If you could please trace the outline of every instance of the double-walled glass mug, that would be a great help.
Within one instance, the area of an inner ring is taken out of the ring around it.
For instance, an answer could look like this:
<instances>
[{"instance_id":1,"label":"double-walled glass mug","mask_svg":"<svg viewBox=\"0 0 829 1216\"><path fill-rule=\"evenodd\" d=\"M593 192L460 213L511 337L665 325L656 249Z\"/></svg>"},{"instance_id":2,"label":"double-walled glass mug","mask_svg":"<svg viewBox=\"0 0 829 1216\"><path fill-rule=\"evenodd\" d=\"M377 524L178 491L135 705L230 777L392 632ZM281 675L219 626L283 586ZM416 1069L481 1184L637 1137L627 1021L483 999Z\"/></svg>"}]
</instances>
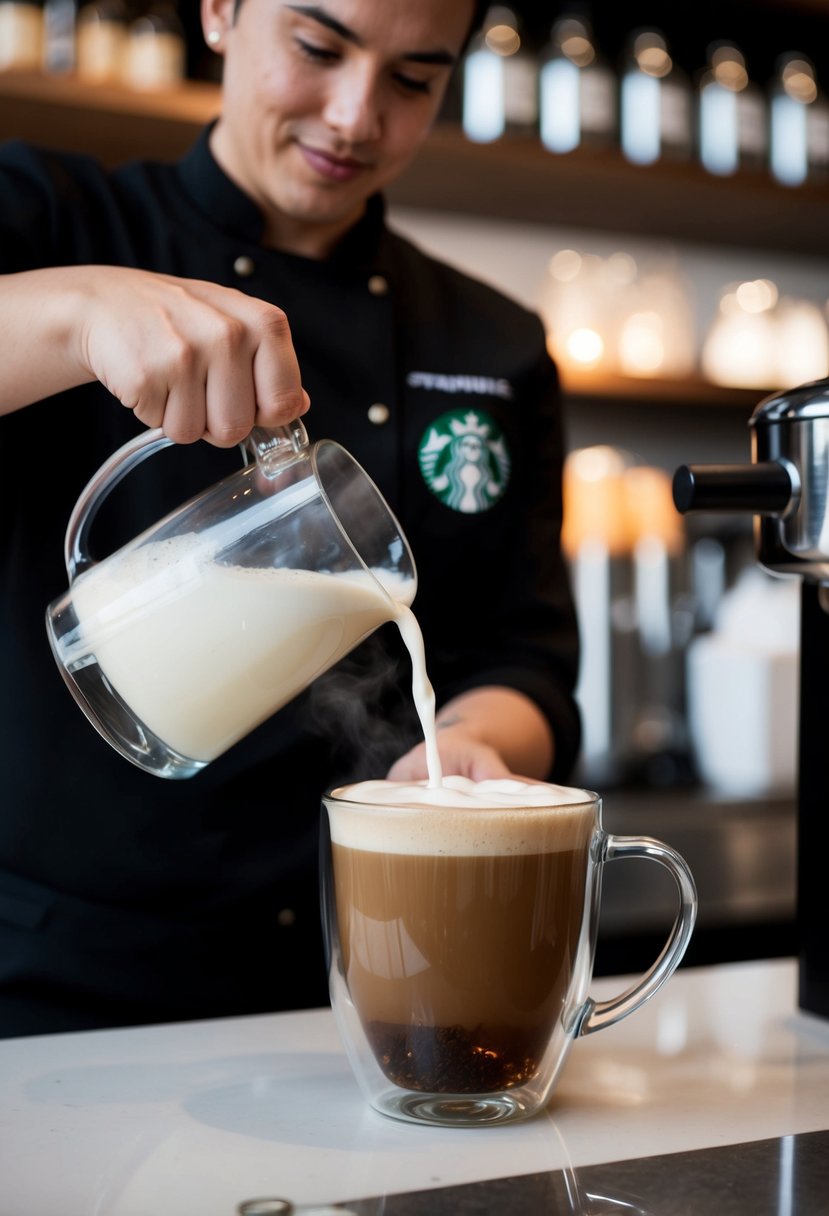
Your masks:
<instances>
[{"instance_id":1,"label":"double-walled glass mug","mask_svg":"<svg viewBox=\"0 0 829 1216\"><path fill-rule=\"evenodd\" d=\"M415 564L406 538L381 493L355 459L336 442L323 440L310 444L301 421L282 429L253 431L243 447L249 463L186 503L100 563L89 556L88 531L102 500L133 467L171 442L160 430L146 431L114 453L85 487L69 520L64 546L70 589L48 607L45 623L55 659L74 697L101 735L122 755L148 773L167 778L191 777L289 701L381 624L395 618L397 604L411 604L416 590Z\"/></svg>"},{"instance_id":2,"label":"double-walled glass mug","mask_svg":"<svg viewBox=\"0 0 829 1216\"><path fill-rule=\"evenodd\" d=\"M547 1104L575 1038L611 1025L638 1009L673 974L688 944L696 916L696 888L687 864L673 848L648 837L618 837L602 830L600 796L590 791L512 781L477 783L473 798L464 795L465 779L448 777L437 792L424 783L402 788L394 782L368 782L335 790L323 798L322 889L332 1007L353 1071L368 1102L380 1112L404 1120L454 1126L490 1125L529 1117ZM620 858L650 859L669 869L678 889L679 911L661 955L639 981L611 1000L595 1001L590 996L603 866Z\"/></svg>"}]
</instances>

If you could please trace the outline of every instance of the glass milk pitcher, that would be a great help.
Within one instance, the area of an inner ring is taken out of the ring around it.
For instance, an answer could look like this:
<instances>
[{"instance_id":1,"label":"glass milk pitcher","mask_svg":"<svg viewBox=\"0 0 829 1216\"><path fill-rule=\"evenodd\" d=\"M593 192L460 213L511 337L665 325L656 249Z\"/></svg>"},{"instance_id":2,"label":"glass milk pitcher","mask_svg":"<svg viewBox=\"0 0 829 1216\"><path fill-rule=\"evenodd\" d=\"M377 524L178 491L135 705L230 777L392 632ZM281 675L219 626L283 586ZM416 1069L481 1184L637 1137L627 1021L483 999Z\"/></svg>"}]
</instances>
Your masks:
<instances>
[{"instance_id":1,"label":"glass milk pitcher","mask_svg":"<svg viewBox=\"0 0 829 1216\"><path fill-rule=\"evenodd\" d=\"M87 547L88 530L104 497L136 465L171 442L159 429L145 432L116 451L85 487L70 517L65 540L65 559L70 586L46 611L46 626L54 656L72 694L95 728L123 756L148 773L167 778L191 777L274 713L383 623L395 618L398 604L411 605L417 587L414 561L407 540L382 495L356 460L338 444L327 439L310 444L301 421L272 431L255 428L242 446L248 464L187 502L103 561L92 560Z\"/></svg>"}]
</instances>

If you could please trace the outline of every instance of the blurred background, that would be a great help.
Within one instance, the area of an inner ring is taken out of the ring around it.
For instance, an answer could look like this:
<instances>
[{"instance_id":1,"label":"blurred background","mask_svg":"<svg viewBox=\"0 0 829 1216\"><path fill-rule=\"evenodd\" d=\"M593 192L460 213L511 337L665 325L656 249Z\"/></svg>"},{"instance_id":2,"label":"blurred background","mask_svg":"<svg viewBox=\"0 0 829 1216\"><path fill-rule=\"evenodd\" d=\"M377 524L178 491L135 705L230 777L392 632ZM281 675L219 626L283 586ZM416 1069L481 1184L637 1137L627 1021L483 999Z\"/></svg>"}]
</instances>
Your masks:
<instances>
[{"instance_id":1,"label":"blurred background","mask_svg":"<svg viewBox=\"0 0 829 1216\"><path fill-rule=\"evenodd\" d=\"M415 164L390 193L390 222L427 248L505 291L540 314L562 378L566 412L565 541L585 647L579 691L586 731L577 781L605 794L605 824L613 831L658 835L685 853L701 886L700 922L688 963L790 953L794 942L799 586L765 573L755 564L751 520L743 516L679 516L672 505L671 476L678 464L748 462L751 411L770 392L829 376L829 0L635 0L613 3L517 3L493 7L458 72L434 133ZM220 61L201 41L197 4L0 0L0 137L19 136L96 153L110 163L136 155L176 156L216 111ZM638 968L672 908L671 892L632 864L610 868L599 960L607 970Z\"/></svg>"}]
</instances>

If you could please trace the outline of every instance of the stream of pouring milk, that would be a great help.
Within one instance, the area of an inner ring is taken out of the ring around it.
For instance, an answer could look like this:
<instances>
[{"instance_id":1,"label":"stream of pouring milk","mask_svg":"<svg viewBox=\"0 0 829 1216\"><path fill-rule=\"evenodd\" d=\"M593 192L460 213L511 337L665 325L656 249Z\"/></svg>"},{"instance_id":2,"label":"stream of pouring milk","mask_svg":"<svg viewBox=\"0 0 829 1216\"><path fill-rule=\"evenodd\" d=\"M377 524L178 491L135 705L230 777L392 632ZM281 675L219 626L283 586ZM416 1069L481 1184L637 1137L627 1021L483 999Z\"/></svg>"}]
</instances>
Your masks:
<instances>
[{"instance_id":1,"label":"stream of pouring milk","mask_svg":"<svg viewBox=\"0 0 829 1216\"><path fill-rule=\"evenodd\" d=\"M427 675L423 637L415 615L408 605L395 600L395 620L403 641L409 653L412 669L412 691L414 703L425 739L429 788L437 788L443 784L441 763L438 750L435 717L435 694Z\"/></svg>"}]
</instances>

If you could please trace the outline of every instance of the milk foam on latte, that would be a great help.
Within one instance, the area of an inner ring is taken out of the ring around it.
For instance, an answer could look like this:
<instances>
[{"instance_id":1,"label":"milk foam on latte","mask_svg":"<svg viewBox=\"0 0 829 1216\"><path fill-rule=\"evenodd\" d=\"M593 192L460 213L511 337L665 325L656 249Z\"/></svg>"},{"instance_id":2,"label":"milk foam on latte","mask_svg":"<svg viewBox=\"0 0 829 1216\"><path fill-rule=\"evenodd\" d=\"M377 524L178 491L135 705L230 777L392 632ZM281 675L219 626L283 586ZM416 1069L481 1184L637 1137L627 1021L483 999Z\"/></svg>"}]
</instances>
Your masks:
<instances>
[{"instance_id":1,"label":"milk foam on latte","mask_svg":"<svg viewBox=\"0 0 829 1216\"><path fill-rule=\"evenodd\" d=\"M513 778L486 779L478 782L460 775L448 775L442 779L440 789L430 788L425 781L403 782L372 780L356 783L333 791L333 796L352 802L380 805L430 805L450 807L523 807L538 806L551 807L585 803L592 800L594 796L587 791L543 782L531 782Z\"/></svg>"},{"instance_id":2,"label":"milk foam on latte","mask_svg":"<svg viewBox=\"0 0 829 1216\"><path fill-rule=\"evenodd\" d=\"M546 783L500 778L476 782L463 776L447 775L437 787L425 782L366 781L333 790L331 799L348 804L339 814L336 801L329 804L332 842L356 849L385 852L465 856L491 852L507 855L571 849L583 844L585 823L592 823L596 796L583 790ZM398 807L401 814L382 816L371 808Z\"/></svg>"}]
</instances>

